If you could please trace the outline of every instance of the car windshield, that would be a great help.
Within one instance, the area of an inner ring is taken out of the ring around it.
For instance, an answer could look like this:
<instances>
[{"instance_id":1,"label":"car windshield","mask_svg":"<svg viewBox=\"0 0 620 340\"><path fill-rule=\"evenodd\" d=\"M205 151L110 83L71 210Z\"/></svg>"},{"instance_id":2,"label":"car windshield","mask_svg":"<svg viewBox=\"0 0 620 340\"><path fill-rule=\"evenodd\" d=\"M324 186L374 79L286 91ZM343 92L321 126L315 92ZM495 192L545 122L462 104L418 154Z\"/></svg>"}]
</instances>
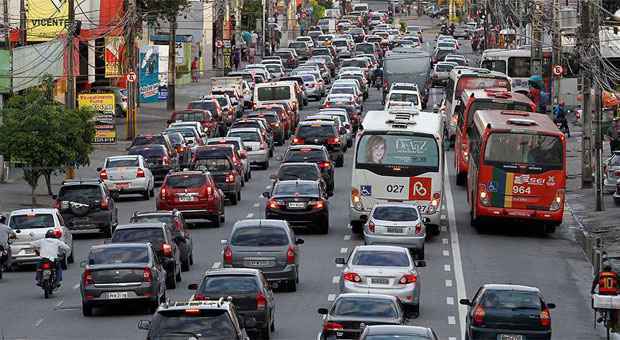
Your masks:
<instances>
[{"instance_id":1,"label":"car windshield","mask_svg":"<svg viewBox=\"0 0 620 340\"><path fill-rule=\"evenodd\" d=\"M314 82L316 81L314 75L310 74L302 74L301 76L304 82L310 82L308 83Z\"/></svg>"},{"instance_id":2,"label":"car windshield","mask_svg":"<svg viewBox=\"0 0 620 340\"><path fill-rule=\"evenodd\" d=\"M189 127L175 127L173 128L169 128L164 131L164 133L174 132L178 132L182 134L184 137L188 137L195 138L195 128Z\"/></svg>"},{"instance_id":3,"label":"car windshield","mask_svg":"<svg viewBox=\"0 0 620 340\"><path fill-rule=\"evenodd\" d=\"M227 158L208 158L206 159L198 159L194 164L195 169L207 170L213 172L221 172L228 171L232 170L232 165Z\"/></svg>"},{"instance_id":4,"label":"car windshield","mask_svg":"<svg viewBox=\"0 0 620 340\"><path fill-rule=\"evenodd\" d=\"M348 297L346 298L342 298L338 300L333 308L332 315L358 317L368 317L391 318L398 318L398 312L394 303L390 300L374 298L358 297Z\"/></svg>"},{"instance_id":5,"label":"car windshield","mask_svg":"<svg viewBox=\"0 0 620 340\"><path fill-rule=\"evenodd\" d=\"M112 236L112 243L143 242L147 241L157 243L162 243L164 240L164 231L160 228L126 228L122 229L116 229Z\"/></svg>"},{"instance_id":6,"label":"car windshield","mask_svg":"<svg viewBox=\"0 0 620 340\"><path fill-rule=\"evenodd\" d=\"M362 52L365 54L373 54L374 52L374 45L368 44L358 44L355 49L357 53L358 52Z\"/></svg>"},{"instance_id":7,"label":"car windshield","mask_svg":"<svg viewBox=\"0 0 620 340\"><path fill-rule=\"evenodd\" d=\"M444 41L446 42L439 42L437 45L438 48L445 49L450 49L454 50L456 49L456 45L454 42L450 42Z\"/></svg>"},{"instance_id":8,"label":"car windshield","mask_svg":"<svg viewBox=\"0 0 620 340\"><path fill-rule=\"evenodd\" d=\"M167 339L180 340L206 338L216 340L224 340L236 338L236 332L231 320L226 311L218 309L216 310L205 309L200 311L200 315L191 314L187 313L183 310L159 311L153 318L149 338L155 340L163 340Z\"/></svg>"},{"instance_id":9,"label":"car windshield","mask_svg":"<svg viewBox=\"0 0 620 340\"><path fill-rule=\"evenodd\" d=\"M277 64L266 64L268 71L273 72L278 72L278 73L282 71L281 66Z\"/></svg>"},{"instance_id":10,"label":"car windshield","mask_svg":"<svg viewBox=\"0 0 620 340\"><path fill-rule=\"evenodd\" d=\"M227 97L217 97L214 99L216 99L221 107L227 107L228 105L228 101Z\"/></svg>"},{"instance_id":11,"label":"car windshield","mask_svg":"<svg viewBox=\"0 0 620 340\"><path fill-rule=\"evenodd\" d=\"M105 166L105 168L130 167L137 167L139 166L139 162L137 158L124 158L122 159L107 159Z\"/></svg>"},{"instance_id":12,"label":"car windshield","mask_svg":"<svg viewBox=\"0 0 620 340\"><path fill-rule=\"evenodd\" d=\"M184 141L183 135L179 133L166 133L168 136L170 140L173 145L179 145L183 143Z\"/></svg>"},{"instance_id":13,"label":"car windshield","mask_svg":"<svg viewBox=\"0 0 620 340\"><path fill-rule=\"evenodd\" d=\"M536 292L511 290L487 290L484 294L480 302L485 308L508 309L528 309L541 310L541 300Z\"/></svg>"},{"instance_id":14,"label":"car windshield","mask_svg":"<svg viewBox=\"0 0 620 340\"><path fill-rule=\"evenodd\" d=\"M341 67L354 67L365 68L366 66L366 62L362 60L345 60L341 63Z\"/></svg>"},{"instance_id":15,"label":"car windshield","mask_svg":"<svg viewBox=\"0 0 620 340\"><path fill-rule=\"evenodd\" d=\"M237 228L234 232L231 238L231 245L236 246L246 246L250 247L263 246L285 246L289 244L289 239L286 232L283 228L266 226L260 225L262 226Z\"/></svg>"},{"instance_id":16,"label":"car windshield","mask_svg":"<svg viewBox=\"0 0 620 340\"><path fill-rule=\"evenodd\" d=\"M326 160L324 154L322 150L308 148L308 149L289 150L285 155L283 162L317 162Z\"/></svg>"},{"instance_id":17,"label":"car windshield","mask_svg":"<svg viewBox=\"0 0 620 340\"><path fill-rule=\"evenodd\" d=\"M96 185L71 185L69 186L65 186L60 189L58 196L60 201L72 201L93 200L97 200L101 199L101 188Z\"/></svg>"},{"instance_id":18,"label":"car windshield","mask_svg":"<svg viewBox=\"0 0 620 340\"><path fill-rule=\"evenodd\" d=\"M365 266L397 267L408 267L410 264L409 259L406 254L402 252L388 251L375 251L359 250L361 251L356 251L351 262L352 265Z\"/></svg>"},{"instance_id":19,"label":"car windshield","mask_svg":"<svg viewBox=\"0 0 620 340\"><path fill-rule=\"evenodd\" d=\"M241 138L242 142L259 142L261 141L260 136L257 132L253 131L233 131L228 134L228 137L237 137Z\"/></svg>"},{"instance_id":20,"label":"car windshield","mask_svg":"<svg viewBox=\"0 0 620 340\"><path fill-rule=\"evenodd\" d=\"M404 102L408 102L412 103L415 105L419 104L418 103L418 98L417 94L409 93L391 93L389 97L389 101Z\"/></svg>"},{"instance_id":21,"label":"car windshield","mask_svg":"<svg viewBox=\"0 0 620 340\"><path fill-rule=\"evenodd\" d=\"M333 125L322 125L317 124L313 125L309 125L299 126L296 136L302 138L323 138L335 135L335 129Z\"/></svg>"},{"instance_id":22,"label":"car windshield","mask_svg":"<svg viewBox=\"0 0 620 340\"><path fill-rule=\"evenodd\" d=\"M278 117L274 114L250 114L246 116L249 118L263 118L268 121L267 122L271 123L275 123L279 122L279 121Z\"/></svg>"},{"instance_id":23,"label":"car windshield","mask_svg":"<svg viewBox=\"0 0 620 340\"><path fill-rule=\"evenodd\" d=\"M207 276L203 281L198 291L207 296L214 295L218 296L229 295L234 295L252 293L258 292L259 288L257 277L248 275L247 276L237 275L232 275L228 276L224 275L214 275L212 276Z\"/></svg>"},{"instance_id":24,"label":"car windshield","mask_svg":"<svg viewBox=\"0 0 620 340\"><path fill-rule=\"evenodd\" d=\"M318 187L315 182L298 182L278 182L275 187L272 194L275 196L289 196L306 195L317 196L319 195L319 191Z\"/></svg>"},{"instance_id":25,"label":"car windshield","mask_svg":"<svg viewBox=\"0 0 620 340\"><path fill-rule=\"evenodd\" d=\"M484 151L484 159L486 164L504 165L527 164L548 169L563 169L564 151L562 139L558 136L518 133L492 133L489 137Z\"/></svg>"},{"instance_id":26,"label":"car windshield","mask_svg":"<svg viewBox=\"0 0 620 340\"><path fill-rule=\"evenodd\" d=\"M342 47L348 47L348 44L346 40L335 40L334 43L335 46Z\"/></svg>"},{"instance_id":27,"label":"car windshield","mask_svg":"<svg viewBox=\"0 0 620 340\"><path fill-rule=\"evenodd\" d=\"M146 247L135 247L111 247L95 248L91 249L88 259L88 265L120 264L131 263L148 263L149 261L148 251Z\"/></svg>"},{"instance_id":28,"label":"car windshield","mask_svg":"<svg viewBox=\"0 0 620 340\"><path fill-rule=\"evenodd\" d=\"M32 214L30 215L26 214L24 215L15 215L11 216L9 226L13 229L27 229L50 228L54 228L55 226L54 219L52 214Z\"/></svg>"},{"instance_id":29,"label":"car windshield","mask_svg":"<svg viewBox=\"0 0 620 340\"><path fill-rule=\"evenodd\" d=\"M194 188L203 186L206 182L206 179L204 175L176 175L167 177L166 182L166 186L172 188L178 189L189 188Z\"/></svg>"},{"instance_id":30,"label":"car windshield","mask_svg":"<svg viewBox=\"0 0 620 340\"><path fill-rule=\"evenodd\" d=\"M411 221L415 221L419 218L416 207L410 207L388 206L380 206L375 208L372 216L374 219L398 222Z\"/></svg>"},{"instance_id":31,"label":"car windshield","mask_svg":"<svg viewBox=\"0 0 620 340\"><path fill-rule=\"evenodd\" d=\"M351 87L335 87L330 90L330 94L353 94L355 93L353 88Z\"/></svg>"},{"instance_id":32,"label":"car windshield","mask_svg":"<svg viewBox=\"0 0 620 340\"><path fill-rule=\"evenodd\" d=\"M308 45L304 42L290 42L289 45L290 48L306 48L307 46Z\"/></svg>"},{"instance_id":33,"label":"car windshield","mask_svg":"<svg viewBox=\"0 0 620 340\"><path fill-rule=\"evenodd\" d=\"M290 166L282 166L279 171L278 176L278 180L293 180L297 179L306 180L317 180L320 178L320 174L317 170L314 165L310 166L302 165L292 165Z\"/></svg>"}]
</instances>

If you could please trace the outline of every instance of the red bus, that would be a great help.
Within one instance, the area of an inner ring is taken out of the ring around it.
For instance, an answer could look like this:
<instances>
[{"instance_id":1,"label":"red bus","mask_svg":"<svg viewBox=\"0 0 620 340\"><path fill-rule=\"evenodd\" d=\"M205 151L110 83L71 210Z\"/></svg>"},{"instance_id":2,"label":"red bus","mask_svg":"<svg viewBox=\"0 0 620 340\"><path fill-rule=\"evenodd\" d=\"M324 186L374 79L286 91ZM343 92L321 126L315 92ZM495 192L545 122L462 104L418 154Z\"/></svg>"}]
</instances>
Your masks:
<instances>
[{"instance_id":1,"label":"red bus","mask_svg":"<svg viewBox=\"0 0 620 340\"><path fill-rule=\"evenodd\" d=\"M455 108L455 115L457 119L455 146L455 156L456 180L456 185L465 185L467 177L468 165L468 156L469 156L467 131L473 126L473 115L480 110L517 110L521 111L534 112L536 108L533 102L523 94L512 92L502 88L493 88L491 89L482 89L464 90L460 99Z\"/></svg>"},{"instance_id":2,"label":"red bus","mask_svg":"<svg viewBox=\"0 0 620 340\"><path fill-rule=\"evenodd\" d=\"M544 226L544 232L553 233L557 225L561 224L563 215L566 177L566 141L564 135L548 116L531 112L508 110L483 110L475 113L473 126L469 131L469 169L467 179L468 200L470 207L471 224L476 227L484 219L499 219L538 222Z\"/></svg>"}]
</instances>

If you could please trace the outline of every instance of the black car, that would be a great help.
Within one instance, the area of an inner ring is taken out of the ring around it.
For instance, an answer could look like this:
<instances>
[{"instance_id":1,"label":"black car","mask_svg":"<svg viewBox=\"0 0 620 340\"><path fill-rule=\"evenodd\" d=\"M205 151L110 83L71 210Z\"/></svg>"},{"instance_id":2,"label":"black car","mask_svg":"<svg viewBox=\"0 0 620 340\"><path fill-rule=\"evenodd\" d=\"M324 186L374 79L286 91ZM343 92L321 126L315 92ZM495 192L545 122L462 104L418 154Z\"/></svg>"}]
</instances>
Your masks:
<instances>
[{"instance_id":1,"label":"black car","mask_svg":"<svg viewBox=\"0 0 620 340\"><path fill-rule=\"evenodd\" d=\"M170 158L173 159L177 157L175 149L168 135L163 133L157 134L141 134L135 137L131 145L126 149L129 150L137 146L156 145L163 145L166 149Z\"/></svg>"},{"instance_id":2,"label":"black car","mask_svg":"<svg viewBox=\"0 0 620 340\"><path fill-rule=\"evenodd\" d=\"M80 289L82 300L82 312L84 316L93 316L93 308L99 306L124 304L129 306L138 303L144 303L152 314L166 298L166 287L165 280L166 272L162 267L151 245L147 243L124 243L122 244L112 244L96 245L91 247L80 284Z\"/></svg>"},{"instance_id":3,"label":"black car","mask_svg":"<svg viewBox=\"0 0 620 340\"><path fill-rule=\"evenodd\" d=\"M278 145L283 145L288 137L288 135L286 132L278 114L276 112L272 111L261 110L261 112L252 112L244 115L244 118L262 118L266 120L269 124L271 128L273 136L274 142Z\"/></svg>"},{"instance_id":4,"label":"black car","mask_svg":"<svg viewBox=\"0 0 620 340\"><path fill-rule=\"evenodd\" d=\"M323 328L320 334L320 339L324 340L339 339L359 339L363 329L362 324L367 325L401 325L405 324L406 318L399 301L396 297L387 295L375 294L366 294L346 293L338 296L333 303L330 309L324 308L319 308L317 312L323 316Z\"/></svg>"},{"instance_id":5,"label":"black car","mask_svg":"<svg viewBox=\"0 0 620 340\"><path fill-rule=\"evenodd\" d=\"M285 68L292 69L296 68L299 64L299 61L297 56L295 52L291 50L279 50L274 53L275 56L279 56L281 59L283 63Z\"/></svg>"},{"instance_id":6,"label":"black car","mask_svg":"<svg viewBox=\"0 0 620 340\"><path fill-rule=\"evenodd\" d=\"M299 123L292 141L292 145L321 145L325 146L336 166L341 168L344 164L344 152L343 152L345 141L340 138L337 127L334 122L316 121L304 121Z\"/></svg>"},{"instance_id":7,"label":"black car","mask_svg":"<svg viewBox=\"0 0 620 340\"><path fill-rule=\"evenodd\" d=\"M229 199L232 205L236 205L241 198L241 187L242 175L237 170L232 160L222 152L216 149L214 149L209 152L202 152L198 155L195 156L192 162L192 170L198 170L207 171L210 173L218 188L222 190L227 198Z\"/></svg>"},{"instance_id":8,"label":"black car","mask_svg":"<svg viewBox=\"0 0 620 340\"><path fill-rule=\"evenodd\" d=\"M334 174L335 170L331 159L327 150L324 146L314 145L300 145L296 146L294 145L288 147L282 159L282 164L288 163L311 162L316 164L320 167L321 174L326 184L326 192L333 194L335 186L334 181L335 176Z\"/></svg>"},{"instance_id":9,"label":"black car","mask_svg":"<svg viewBox=\"0 0 620 340\"><path fill-rule=\"evenodd\" d=\"M182 133L169 131L164 133L170 140L178 156L178 163L181 168L186 167L191 159L191 143L188 143Z\"/></svg>"},{"instance_id":10,"label":"black car","mask_svg":"<svg viewBox=\"0 0 620 340\"><path fill-rule=\"evenodd\" d=\"M281 163L277 173L271 176L272 179L276 181L295 180L302 180L319 181L323 190L327 192L328 196L333 196L333 191L331 192L327 191L327 186L322 176L320 167L316 163L308 162L291 162L289 163Z\"/></svg>"},{"instance_id":11,"label":"black car","mask_svg":"<svg viewBox=\"0 0 620 340\"><path fill-rule=\"evenodd\" d=\"M181 271L189 271L191 265L193 265L193 242L190 234L186 227L185 219L183 217L180 211L175 209L170 211L135 212L130 219L130 223L141 223L158 222L165 223L168 230L172 233L173 239L180 251L181 263Z\"/></svg>"},{"instance_id":12,"label":"black car","mask_svg":"<svg viewBox=\"0 0 620 340\"><path fill-rule=\"evenodd\" d=\"M138 329L149 331L145 339L149 340L176 339L187 339L240 340L250 340L244 327L253 327L255 323L251 320L245 320L241 318L233 302L220 299L213 301L199 301L177 302L160 305L151 320L139 320Z\"/></svg>"},{"instance_id":13,"label":"black car","mask_svg":"<svg viewBox=\"0 0 620 340\"><path fill-rule=\"evenodd\" d=\"M162 181L165 177L173 168L173 160L171 160L164 145L154 144L150 145L138 146L133 147L128 150L128 155L141 155L144 157L146 165L153 175L156 181Z\"/></svg>"},{"instance_id":14,"label":"black car","mask_svg":"<svg viewBox=\"0 0 620 340\"><path fill-rule=\"evenodd\" d=\"M176 283L181 281L180 251L175 242L171 233L163 222L151 222L147 223L142 223L119 225L112 235L111 243L133 243L138 242L151 243L166 272L166 288L171 289L176 288Z\"/></svg>"},{"instance_id":15,"label":"black car","mask_svg":"<svg viewBox=\"0 0 620 340\"><path fill-rule=\"evenodd\" d=\"M263 196L269 199L266 205L265 214L265 219L280 219L285 220L292 225L296 225L309 226L316 231L322 234L327 234L329 229L329 209L327 200L328 196L323 187L319 181L297 180L288 180L286 181L279 181L275 183L271 192L264 192Z\"/></svg>"},{"instance_id":16,"label":"black car","mask_svg":"<svg viewBox=\"0 0 620 340\"><path fill-rule=\"evenodd\" d=\"M249 331L256 331L261 338L266 339L270 338L270 332L275 331L275 302L273 293L266 279L260 269L240 268L222 268L207 270L204 275L200 284L192 284L187 287L191 290L195 290L192 300L196 301L211 300L216 300L222 297L231 297L235 304L240 315L246 320L252 319L255 323L255 327L246 329Z\"/></svg>"},{"instance_id":17,"label":"black car","mask_svg":"<svg viewBox=\"0 0 620 340\"><path fill-rule=\"evenodd\" d=\"M118 223L118 212L114 201L111 194L103 182L99 179L81 179L77 180L68 180L63 182L59 190L57 195L53 196L54 201L54 207L59 210L66 225L73 233L88 232L99 232L103 233L105 237L110 237Z\"/></svg>"},{"instance_id":18,"label":"black car","mask_svg":"<svg viewBox=\"0 0 620 340\"><path fill-rule=\"evenodd\" d=\"M480 287L472 299L460 299L460 304L469 306L466 321L465 338L471 340L506 339L550 340L552 336L550 310L556 307L554 303L546 303L538 288L518 285L498 284L487 284Z\"/></svg>"},{"instance_id":19,"label":"black car","mask_svg":"<svg viewBox=\"0 0 620 340\"><path fill-rule=\"evenodd\" d=\"M393 340L404 339L427 340L439 340L439 338L435 332L435 331L430 328L417 326L393 325L372 325L365 328L359 340L387 340L391 339Z\"/></svg>"}]
</instances>

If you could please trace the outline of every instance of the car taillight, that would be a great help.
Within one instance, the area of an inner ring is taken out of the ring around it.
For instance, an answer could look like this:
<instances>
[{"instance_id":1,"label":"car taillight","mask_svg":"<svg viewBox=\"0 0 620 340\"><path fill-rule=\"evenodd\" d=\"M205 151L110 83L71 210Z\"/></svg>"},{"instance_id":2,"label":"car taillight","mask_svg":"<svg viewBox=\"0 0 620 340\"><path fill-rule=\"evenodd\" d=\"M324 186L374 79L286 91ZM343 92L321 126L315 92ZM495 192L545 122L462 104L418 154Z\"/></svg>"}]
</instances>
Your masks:
<instances>
[{"instance_id":1,"label":"car taillight","mask_svg":"<svg viewBox=\"0 0 620 340\"><path fill-rule=\"evenodd\" d=\"M357 273L351 272L345 272L343 275L344 280L352 282L361 282L361 278Z\"/></svg>"},{"instance_id":2,"label":"car taillight","mask_svg":"<svg viewBox=\"0 0 620 340\"><path fill-rule=\"evenodd\" d=\"M375 226L374 222L370 221L368 224L368 228L371 233L374 233L375 231L376 224Z\"/></svg>"},{"instance_id":3,"label":"car taillight","mask_svg":"<svg viewBox=\"0 0 620 340\"><path fill-rule=\"evenodd\" d=\"M256 296L256 300L257 310L263 310L265 309L267 304L267 300L265 296L262 292L258 292Z\"/></svg>"},{"instance_id":4,"label":"car taillight","mask_svg":"<svg viewBox=\"0 0 620 340\"><path fill-rule=\"evenodd\" d=\"M335 322L325 322L323 326L323 331L337 331L342 330L344 329L343 325L340 324Z\"/></svg>"},{"instance_id":5,"label":"car taillight","mask_svg":"<svg viewBox=\"0 0 620 340\"><path fill-rule=\"evenodd\" d=\"M109 200L108 198L104 198L101 200L100 207L102 209L107 210L109 207Z\"/></svg>"},{"instance_id":6,"label":"car taillight","mask_svg":"<svg viewBox=\"0 0 620 340\"><path fill-rule=\"evenodd\" d=\"M223 259L225 264L232 264L233 260L233 254L232 250L230 246L226 246L225 250L224 248Z\"/></svg>"},{"instance_id":7,"label":"car taillight","mask_svg":"<svg viewBox=\"0 0 620 340\"><path fill-rule=\"evenodd\" d=\"M422 223L418 223L415 227L415 234L417 235L421 235L422 233Z\"/></svg>"},{"instance_id":8,"label":"car taillight","mask_svg":"<svg viewBox=\"0 0 620 340\"><path fill-rule=\"evenodd\" d=\"M295 250L293 246L289 246L287 252L287 264L294 264L295 262L296 255Z\"/></svg>"},{"instance_id":9,"label":"car taillight","mask_svg":"<svg viewBox=\"0 0 620 340\"><path fill-rule=\"evenodd\" d=\"M138 167L136 176L139 178L143 178L145 177L145 173L143 169Z\"/></svg>"},{"instance_id":10,"label":"car taillight","mask_svg":"<svg viewBox=\"0 0 620 340\"><path fill-rule=\"evenodd\" d=\"M107 170L105 169L104 169L100 171L99 176L101 180L107 180L108 178Z\"/></svg>"},{"instance_id":11,"label":"car taillight","mask_svg":"<svg viewBox=\"0 0 620 340\"><path fill-rule=\"evenodd\" d=\"M268 201L267 205L269 209L279 209L280 207L280 203L276 200L272 198Z\"/></svg>"},{"instance_id":12,"label":"car taillight","mask_svg":"<svg viewBox=\"0 0 620 340\"><path fill-rule=\"evenodd\" d=\"M384 88L386 88L387 89L389 84L387 80L384 80L383 84Z\"/></svg>"},{"instance_id":13,"label":"car taillight","mask_svg":"<svg viewBox=\"0 0 620 340\"><path fill-rule=\"evenodd\" d=\"M53 231L53 233L54 237L58 239L62 237L62 233L63 234L61 229L59 228L55 228Z\"/></svg>"},{"instance_id":14,"label":"car taillight","mask_svg":"<svg viewBox=\"0 0 620 340\"><path fill-rule=\"evenodd\" d=\"M163 201L164 200L167 198L168 191L166 187L162 187L160 191L160 197Z\"/></svg>"},{"instance_id":15,"label":"car taillight","mask_svg":"<svg viewBox=\"0 0 620 340\"><path fill-rule=\"evenodd\" d=\"M303 138L295 137L292 140L292 144L302 144L304 143L304 139Z\"/></svg>"},{"instance_id":16,"label":"car taillight","mask_svg":"<svg viewBox=\"0 0 620 340\"><path fill-rule=\"evenodd\" d=\"M329 139L328 137L327 143L331 145L341 144L340 143L340 138L338 137L330 137Z\"/></svg>"},{"instance_id":17,"label":"car taillight","mask_svg":"<svg viewBox=\"0 0 620 340\"><path fill-rule=\"evenodd\" d=\"M92 271L88 269L86 269L83 274L83 285L86 286L93 284L94 284L94 281L92 277Z\"/></svg>"},{"instance_id":18,"label":"car taillight","mask_svg":"<svg viewBox=\"0 0 620 340\"><path fill-rule=\"evenodd\" d=\"M329 169L331 166L331 162L329 161L324 161L320 163L319 162L319 167L322 169Z\"/></svg>"},{"instance_id":19,"label":"car taillight","mask_svg":"<svg viewBox=\"0 0 620 340\"><path fill-rule=\"evenodd\" d=\"M486 186L483 184L480 185L480 190L479 195L480 201L483 206L489 206L490 204L490 199L489 195L486 190Z\"/></svg>"},{"instance_id":20,"label":"car taillight","mask_svg":"<svg viewBox=\"0 0 620 340\"><path fill-rule=\"evenodd\" d=\"M172 255L172 246L169 244L162 244L161 246L161 250L164 256L169 257L173 256Z\"/></svg>"},{"instance_id":21,"label":"car taillight","mask_svg":"<svg viewBox=\"0 0 620 340\"><path fill-rule=\"evenodd\" d=\"M151 269L147 267L145 267L143 271L143 281L146 282L152 282L152 278L153 280Z\"/></svg>"},{"instance_id":22,"label":"car taillight","mask_svg":"<svg viewBox=\"0 0 620 340\"><path fill-rule=\"evenodd\" d=\"M477 305L474 309L473 314L473 321L474 325L479 326L483 325L484 321L485 314L486 314L482 306L481 305Z\"/></svg>"},{"instance_id":23,"label":"car taillight","mask_svg":"<svg viewBox=\"0 0 620 340\"><path fill-rule=\"evenodd\" d=\"M399 283L402 284L408 284L417 282L417 276L413 274L407 274L400 278Z\"/></svg>"},{"instance_id":24,"label":"car taillight","mask_svg":"<svg viewBox=\"0 0 620 340\"><path fill-rule=\"evenodd\" d=\"M614 176L616 177L620 177L620 170L619 172L618 170L614 172Z\"/></svg>"},{"instance_id":25,"label":"car taillight","mask_svg":"<svg viewBox=\"0 0 620 340\"><path fill-rule=\"evenodd\" d=\"M201 293L195 293L192 300L199 301L204 301L208 300L208 297Z\"/></svg>"},{"instance_id":26,"label":"car taillight","mask_svg":"<svg viewBox=\"0 0 620 340\"><path fill-rule=\"evenodd\" d=\"M168 156L164 156L162 159L162 164L165 165L169 165L170 163L170 158ZM137 176L140 177L145 177L143 176ZM138 171L141 170L143 169L139 169ZM145 172L143 171L142 171L143 173Z\"/></svg>"},{"instance_id":27,"label":"car taillight","mask_svg":"<svg viewBox=\"0 0 620 340\"><path fill-rule=\"evenodd\" d=\"M556 192L555 196L550 206L550 210L552 211L556 211L560 209L563 205L564 198L565 194L565 190L563 189L558 189Z\"/></svg>"},{"instance_id":28,"label":"car taillight","mask_svg":"<svg viewBox=\"0 0 620 340\"><path fill-rule=\"evenodd\" d=\"M278 122L274 123L272 123L271 126L276 127L280 127L280 123Z\"/></svg>"},{"instance_id":29,"label":"car taillight","mask_svg":"<svg viewBox=\"0 0 620 340\"><path fill-rule=\"evenodd\" d=\"M331 103L329 102L325 102L323 106L325 108L329 108L331 105Z\"/></svg>"},{"instance_id":30,"label":"car taillight","mask_svg":"<svg viewBox=\"0 0 620 340\"><path fill-rule=\"evenodd\" d=\"M61 205L60 200L54 200L53 203L53 208L60 209L61 207Z\"/></svg>"},{"instance_id":31,"label":"car taillight","mask_svg":"<svg viewBox=\"0 0 620 340\"><path fill-rule=\"evenodd\" d=\"M551 326L551 321L549 309L545 308L540 312L539 317L541 326L545 327L546 328L550 328Z\"/></svg>"},{"instance_id":32,"label":"car taillight","mask_svg":"<svg viewBox=\"0 0 620 340\"><path fill-rule=\"evenodd\" d=\"M226 183L234 183L235 181L235 174L234 172L230 172L226 177L225 179Z\"/></svg>"},{"instance_id":33,"label":"car taillight","mask_svg":"<svg viewBox=\"0 0 620 340\"><path fill-rule=\"evenodd\" d=\"M315 209L322 209L325 207L325 203L324 200L320 199L318 200L314 200L309 202L309 205L313 207Z\"/></svg>"}]
</instances>

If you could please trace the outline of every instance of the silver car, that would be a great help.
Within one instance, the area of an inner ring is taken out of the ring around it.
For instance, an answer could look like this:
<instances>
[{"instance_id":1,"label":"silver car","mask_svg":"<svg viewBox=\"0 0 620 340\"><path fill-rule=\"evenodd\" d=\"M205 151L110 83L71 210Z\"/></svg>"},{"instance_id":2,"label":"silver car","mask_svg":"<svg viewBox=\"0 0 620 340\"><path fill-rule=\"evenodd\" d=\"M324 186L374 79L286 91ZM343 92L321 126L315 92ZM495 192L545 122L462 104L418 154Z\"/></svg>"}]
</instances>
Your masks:
<instances>
[{"instance_id":1,"label":"silver car","mask_svg":"<svg viewBox=\"0 0 620 340\"><path fill-rule=\"evenodd\" d=\"M616 190L618 180L620 180L620 151L614 151L612 156L606 160L604 167L604 189L613 194Z\"/></svg>"},{"instance_id":2,"label":"silver car","mask_svg":"<svg viewBox=\"0 0 620 340\"><path fill-rule=\"evenodd\" d=\"M383 294L398 297L405 307L409 307L412 314L419 315L419 309L421 289L421 282L417 267L425 267L425 261L414 261L406 248L394 246L362 245L355 248L346 260L342 258L336 258L336 264L345 265L340 280L340 293L347 293Z\"/></svg>"},{"instance_id":3,"label":"silver car","mask_svg":"<svg viewBox=\"0 0 620 340\"><path fill-rule=\"evenodd\" d=\"M116 195L125 194L140 194L147 200L154 195L154 185L155 179L150 169L148 168L142 155L126 155L124 156L114 156L106 158L102 168L97 168L99 176L109 191Z\"/></svg>"},{"instance_id":4,"label":"silver car","mask_svg":"<svg viewBox=\"0 0 620 340\"><path fill-rule=\"evenodd\" d=\"M426 228L416 206L403 203L385 203L375 205L369 215L369 220L365 223L363 232L365 243L370 245L381 244L400 246L411 250L416 255L416 259L420 260L424 259L424 247L426 235Z\"/></svg>"},{"instance_id":5,"label":"silver car","mask_svg":"<svg viewBox=\"0 0 620 340\"><path fill-rule=\"evenodd\" d=\"M298 246L304 243L303 239L297 239L293 231L285 220L257 219L248 219L236 222L228 239L221 241L223 248L223 267L228 268L255 268L261 270L269 282L275 282L274 288L281 283L288 291L296 291L299 278L300 251Z\"/></svg>"},{"instance_id":6,"label":"silver car","mask_svg":"<svg viewBox=\"0 0 620 340\"><path fill-rule=\"evenodd\" d=\"M431 74L432 84L434 85L438 84L442 85L448 82L450 72L454 67L458 65L456 62L438 62L433 68Z\"/></svg>"},{"instance_id":7,"label":"silver car","mask_svg":"<svg viewBox=\"0 0 620 340\"><path fill-rule=\"evenodd\" d=\"M234 128L229 130L227 137L238 137L242 139L244 145L247 149L247 157L249 160L251 165L255 164L260 166L266 170L269 166L269 145L263 138L259 129L257 128Z\"/></svg>"},{"instance_id":8,"label":"silver car","mask_svg":"<svg viewBox=\"0 0 620 340\"><path fill-rule=\"evenodd\" d=\"M313 74L301 74L300 77L302 77L306 94L307 97L311 97L319 101L325 93L325 90L323 86L317 79Z\"/></svg>"}]
</instances>

